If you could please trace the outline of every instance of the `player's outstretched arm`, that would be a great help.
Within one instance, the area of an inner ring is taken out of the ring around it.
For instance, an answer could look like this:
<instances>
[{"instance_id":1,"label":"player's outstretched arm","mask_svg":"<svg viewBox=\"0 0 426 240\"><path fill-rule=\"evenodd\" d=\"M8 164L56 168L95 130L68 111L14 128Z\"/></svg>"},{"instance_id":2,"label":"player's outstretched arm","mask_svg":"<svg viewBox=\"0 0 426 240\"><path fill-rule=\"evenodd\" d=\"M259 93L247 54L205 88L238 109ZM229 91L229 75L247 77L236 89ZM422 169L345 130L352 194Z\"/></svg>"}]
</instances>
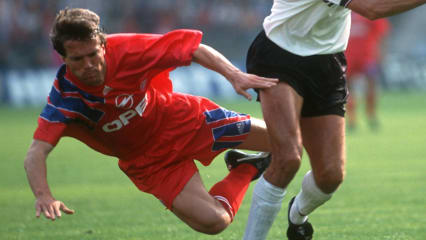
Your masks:
<instances>
[{"instance_id":1,"label":"player's outstretched arm","mask_svg":"<svg viewBox=\"0 0 426 240\"><path fill-rule=\"evenodd\" d=\"M46 160L49 153L53 148L53 146L46 142L38 140L34 140L31 145L29 149L25 160L24 165L29 183L34 194L36 198L35 208L36 210L36 217L38 217L42 214L44 214L46 218L53 220L57 218L61 217L61 211L67 214L73 214L74 210L69 209L64 203L55 199L52 195L49 188L47 181L47 175Z\"/></svg>"},{"instance_id":2,"label":"player's outstretched arm","mask_svg":"<svg viewBox=\"0 0 426 240\"><path fill-rule=\"evenodd\" d=\"M266 78L258 76L252 74L248 74L243 72L236 67L225 57L220 53L211 47L203 44L200 44L198 48L193 55L193 61L198 63L203 66L209 69L217 72L224 76L232 85L237 93L245 97L249 100L251 100L251 95L247 91L248 89L253 88L267 88L277 85L278 79Z\"/></svg>"},{"instance_id":3,"label":"player's outstretched arm","mask_svg":"<svg viewBox=\"0 0 426 240\"><path fill-rule=\"evenodd\" d=\"M347 5L348 8L358 13L371 20L387 17L400 13L404 12L422 5L426 3L426 0L366 0L351 0Z\"/></svg>"}]
</instances>

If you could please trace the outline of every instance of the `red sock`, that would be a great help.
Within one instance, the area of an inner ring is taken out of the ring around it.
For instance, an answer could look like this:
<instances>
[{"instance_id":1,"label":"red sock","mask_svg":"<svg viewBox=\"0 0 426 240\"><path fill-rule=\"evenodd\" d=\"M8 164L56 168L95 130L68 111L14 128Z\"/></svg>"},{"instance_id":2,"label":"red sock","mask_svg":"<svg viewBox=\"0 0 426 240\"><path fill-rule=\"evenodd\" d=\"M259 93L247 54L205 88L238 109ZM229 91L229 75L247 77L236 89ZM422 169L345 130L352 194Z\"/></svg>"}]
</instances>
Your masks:
<instances>
[{"instance_id":1,"label":"red sock","mask_svg":"<svg viewBox=\"0 0 426 240\"><path fill-rule=\"evenodd\" d=\"M231 217L233 219L239 208L243 199L248 188L252 178L257 174L257 169L253 166L249 164L242 164L231 170L229 174L221 181L215 184L211 189L209 193L222 204L228 213Z\"/></svg>"}]
</instances>

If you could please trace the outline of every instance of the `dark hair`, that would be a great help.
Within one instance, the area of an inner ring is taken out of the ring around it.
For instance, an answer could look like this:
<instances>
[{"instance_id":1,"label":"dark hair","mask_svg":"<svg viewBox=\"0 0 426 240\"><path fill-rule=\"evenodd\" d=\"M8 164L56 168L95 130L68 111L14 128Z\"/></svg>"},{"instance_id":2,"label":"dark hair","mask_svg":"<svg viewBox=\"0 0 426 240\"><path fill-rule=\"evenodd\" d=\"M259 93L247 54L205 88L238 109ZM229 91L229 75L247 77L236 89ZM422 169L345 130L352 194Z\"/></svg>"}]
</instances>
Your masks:
<instances>
[{"instance_id":1,"label":"dark hair","mask_svg":"<svg viewBox=\"0 0 426 240\"><path fill-rule=\"evenodd\" d=\"M95 13L87 9L75 8L70 9L66 8L58 13L54 21L53 26L49 35L54 48L61 56L66 56L64 45L65 41L70 40L79 40L83 41L96 39L98 36L102 44L105 44L105 34L100 27L100 20L99 16Z\"/></svg>"}]
</instances>

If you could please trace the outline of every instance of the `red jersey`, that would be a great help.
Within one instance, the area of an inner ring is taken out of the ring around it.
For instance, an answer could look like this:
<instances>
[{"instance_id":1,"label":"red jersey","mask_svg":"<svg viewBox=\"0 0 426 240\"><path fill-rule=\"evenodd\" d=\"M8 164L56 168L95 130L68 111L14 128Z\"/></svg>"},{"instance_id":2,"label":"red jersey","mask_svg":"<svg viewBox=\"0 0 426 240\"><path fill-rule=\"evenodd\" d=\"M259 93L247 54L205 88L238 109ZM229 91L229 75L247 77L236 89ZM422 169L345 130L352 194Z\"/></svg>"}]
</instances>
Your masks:
<instances>
[{"instance_id":1,"label":"red jersey","mask_svg":"<svg viewBox=\"0 0 426 240\"><path fill-rule=\"evenodd\" d=\"M379 53L380 42L384 36L388 34L389 28L389 23L387 19L378 19L373 21L366 18L352 11L352 22L350 36L346 53L349 62L353 58L360 58L367 62L370 61L376 61Z\"/></svg>"},{"instance_id":2,"label":"red jersey","mask_svg":"<svg viewBox=\"0 0 426 240\"><path fill-rule=\"evenodd\" d=\"M192 54L199 46L202 36L201 32L193 30L176 30L164 35L148 34L116 34L107 36L105 57L107 69L104 85L92 87L81 84L64 64L59 70L48 98L48 102L38 120L38 126L33 137L56 145L62 136L70 136L80 140L99 152L121 158L129 158L141 153L160 128L167 123L164 115L158 113L171 104L172 86L169 76L169 72L178 66L189 65L192 59ZM190 127L197 128L196 124L186 123Z\"/></svg>"}]
</instances>

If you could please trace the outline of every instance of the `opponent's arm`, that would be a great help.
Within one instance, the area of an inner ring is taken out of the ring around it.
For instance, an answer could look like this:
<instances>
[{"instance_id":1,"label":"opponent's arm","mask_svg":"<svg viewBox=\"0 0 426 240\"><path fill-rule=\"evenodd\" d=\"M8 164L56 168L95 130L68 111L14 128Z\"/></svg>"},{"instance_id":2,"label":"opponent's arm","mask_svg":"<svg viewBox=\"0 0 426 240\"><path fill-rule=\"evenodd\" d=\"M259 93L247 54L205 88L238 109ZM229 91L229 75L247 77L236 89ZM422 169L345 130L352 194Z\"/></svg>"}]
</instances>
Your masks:
<instances>
[{"instance_id":1,"label":"opponent's arm","mask_svg":"<svg viewBox=\"0 0 426 240\"><path fill-rule=\"evenodd\" d=\"M54 221L57 217L61 217L61 211L62 211L68 214L73 214L74 210L69 209L64 203L55 199L52 195L49 187L47 181L47 175L46 160L48 155L53 148L53 146L46 142L38 140L34 140L31 145L29 149L25 160L24 165L29 183L34 194L36 198L35 209L36 207L36 217L39 217L42 212L45 216L45 217Z\"/></svg>"},{"instance_id":2,"label":"opponent's arm","mask_svg":"<svg viewBox=\"0 0 426 240\"><path fill-rule=\"evenodd\" d=\"M422 5L426 3L426 0L352 0L347 2L346 7L358 13L371 20L380 18L387 17L400 13L404 12ZM343 0L341 1L347 1Z\"/></svg>"},{"instance_id":3,"label":"opponent's arm","mask_svg":"<svg viewBox=\"0 0 426 240\"><path fill-rule=\"evenodd\" d=\"M266 78L257 76L252 74L248 74L243 72L236 67L225 57L220 53L214 49L204 44L200 44L197 50L194 52L192 60L209 69L217 72L224 76L232 85L237 93L245 97L249 100L251 100L251 95L247 91L247 89L254 88L268 88L277 84L278 79Z\"/></svg>"}]
</instances>

